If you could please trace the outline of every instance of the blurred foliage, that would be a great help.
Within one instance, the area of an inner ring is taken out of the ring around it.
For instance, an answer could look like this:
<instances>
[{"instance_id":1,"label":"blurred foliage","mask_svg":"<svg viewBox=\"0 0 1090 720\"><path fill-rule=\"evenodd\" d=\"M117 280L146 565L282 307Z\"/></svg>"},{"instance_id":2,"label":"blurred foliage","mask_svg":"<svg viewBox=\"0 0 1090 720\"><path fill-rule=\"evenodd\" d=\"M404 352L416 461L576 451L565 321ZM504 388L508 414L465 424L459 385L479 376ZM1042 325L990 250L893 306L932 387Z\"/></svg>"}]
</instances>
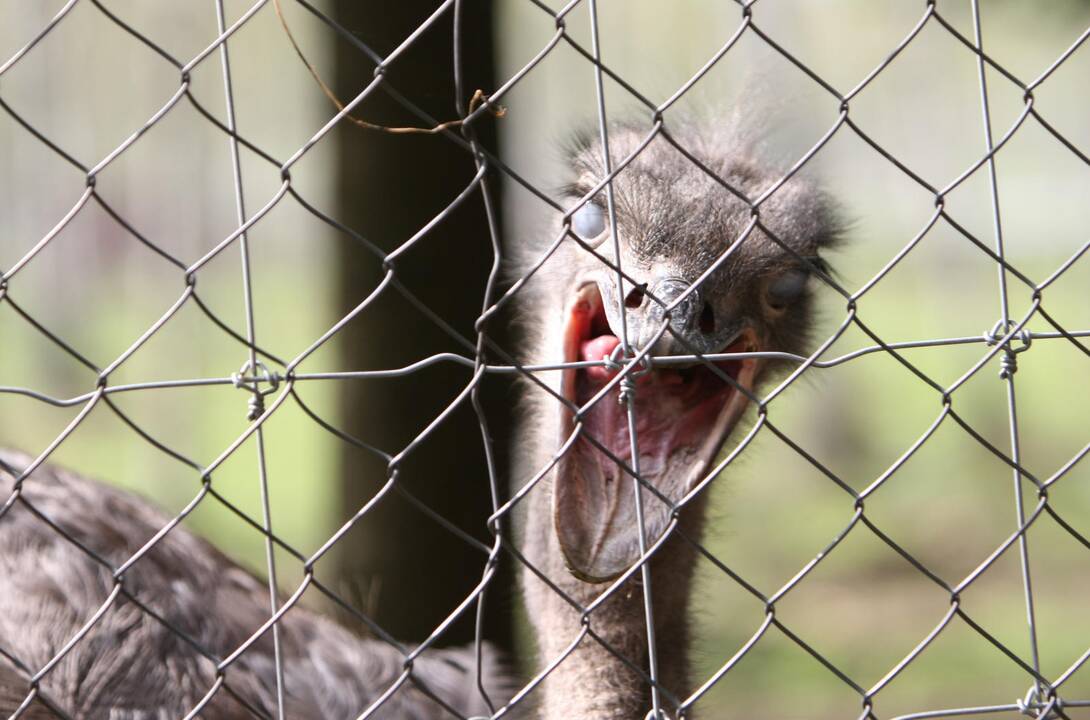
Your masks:
<instances>
[{"instance_id":1,"label":"blurred foliage","mask_svg":"<svg viewBox=\"0 0 1090 720\"><path fill-rule=\"evenodd\" d=\"M4 76L3 99L24 120L86 166L94 165L155 113L178 90L178 71L91 6L81 3ZM101 368L111 363L180 297L185 287L183 273L126 232L93 200L10 283L10 297L27 314ZM97 176L96 193L148 240L186 264L194 262L236 227L228 140L183 98L166 116ZM257 344L282 357L294 357L339 318L327 278L333 234L288 197L250 230ZM270 5L233 37L230 45L240 134L277 156L288 158L328 117L328 102L292 53ZM336 440L289 401L266 426L274 532L303 552L312 552L329 536L336 524ZM22 129L9 113L0 114L0 267L10 268L73 206L85 187L84 175ZM153 448L101 402L52 456L52 460L127 486L176 513L198 493L200 474ZM228 384L114 394L114 403L152 437L205 467L246 429L247 393ZM109 378L110 385L160 380L231 377L246 361L247 351L190 302ZM63 399L94 389L96 375L53 344L6 303L0 303L0 385L30 388ZM118 16L186 62L217 37L214 4L154 6L131 2L110 5ZM0 443L37 454L78 414L81 405L59 409L18 395L0 394ZM204 500L191 516L190 524L245 565L262 574L265 567L263 537L213 498ZM245 331L240 253L232 246L199 271L197 293L208 308L237 332ZM259 524L261 520L255 446L252 438L213 475L215 487ZM61 9L62 2L0 5L0 54L6 59ZM319 144L292 172L301 195L328 209L333 180L324 169L334 148ZM246 202L251 215L267 203L280 185L279 170L244 148L242 164ZM192 97L222 121L225 112L219 55L214 53L192 71ZM299 391L308 404L329 417L337 410L335 388L315 382ZM291 588L301 579L300 563L280 552L280 581ZM330 370L336 353L321 350L303 367ZM238 19L250 3L226 2L228 22ZM296 19L300 36L314 42L317 25ZM320 61L326 51L317 43L311 53Z\"/></svg>"},{"instance_id":2,"label":"blurred foliage","mask_svg":"<svg viewBox=\"0 0 1090 720\"><path fill-rule=\"evenodd\" d=\"M82 162L92 165L149 117L178 88L176 71L83 3L4 77L3 100ZM941 621L950 598L861 524L857 527L776 605L776 617L864 688L874 686ZM10 295L25 311L99 365L110 363L179 297L183 278L90 204L11 284ZM949 418L866 502L868 519L950 585L962 581L1014 530L1014 485L1010 469ZM772 595L822 551L853 518L853 500L786 444L764 430L714 486L709 549L764 594ZM942 396L886 354L876 353L806 375L770 404L769 417L785 434L857 491L871 484L925 433L942 411ZM975 57L934 21L851 104L851 120L934 186L946 185L983 154ZM234 217L226 139L183 102L98 178L97 190L152 241L191 263L232 230ZM942 220L858 305L859 318L886 342L981 336L1000 318L997 269L986 255ZM1029 118L997 156L1004 237L1010 262L1038 283L1083 245L1090 222L1090 168ZM666 116L667 122L737 112L765 130L765 153L787 164L801 156L835 122L839 103L750 31ZM935 199L843 127L806 168L835 195L850 226L845 245L830 258L845 289L858 290L926 226ZM335 235L290 201L280 205L252 229L258 341L281 356L294 356L342 315L327 281ZM604 62L655 102L666 98L710 58L741 22L732 2L602 1ZM756 25L842 93L855 85L911 31L926 4L908 2L765 0L753 8ZM859 696L773 626L697 706L705 716L816 720L857 716ZM297 61L267 7L231 41L241 132L285 158L330 116L326 101ZM593 74L585 60L563 42L505 98L500 151L516 170L542 188L560 185L559 153L547 150L594 115ZM1085 445L1090 409L1086 354L1065 340L1038 340L1020 357L1016 383L1019 434L1025 467L1047 478ZM275 531L304 552L313 551L350 512L336 506L337 442L289 401L267 425ZM925 708L1012 702L1030 686L1023 671L956 617L944 632L874 700L881 718ZM83 176L0 112L0 267L10 267L70 208L85 188ZM1090 555L1051 519L1043 516L1028 532L1043 674L1055 678L1090 646ZM198 491L198 475L151 447L100 405L53 455L57 461L124 484L177 512ZM114 395L117 405L156 437L202 464L212 461L245 427L246 396L222 385ZM1090 3L1059 0L1035 3L984 0L984 42L989 55L1026 82L1038 76L1090 25ZM110 378L111 383L231 375L245 360L244 350L189 304ZM692 602L699 670L706 679L741 648L764 621L764 605L706 562ZM95 378L0 302L0 382L68 398L93 389ZM1029 655L1020 565L1014 547L962 594L963 611L1022 658ZM1077 148L1090 153L1089 48L1082 47L1035 91L1035 108ZM149 5L128 0L110 6L185 59L215 38L214 16L206 5ZM1006 393L994 358L953 394L953 408L982 436L1005 452L1010 445ZM0 393L0 443L40 453L78 412ZM556 23L527 1L496 0L503 78L512 74L550 39ZM208 500L192 515L192 525L250 568L264 571L262 536ZM200 273L200 295L232 328L244 327L238 253L229 250ZM1089 330L1090 262L1084 257L1044 293L1044 308L1068 329ZM988 182L983 168L945 198L948 212L985 245L994 244ZM943 387L971 369L988 349L982 343L903 351L903 356ZM0 2L0 57L8 57L63 4ZM254 518L260 516L252 441L215 473L216 486ZM1090 535L1090 470L1080 464L1049 493L1063 519ZM327 169L336 148L323 142L292 171L300 192L327 210L333 190ZM1023 107L1021 91L990 69L988 76L996 138L1010 129ZM549 218L542 203L511 183L504 200L515 233L533 233ZM247 200L251 213L268 201L279 182L275 168L244 152ZM293 29L321 67L334 39L306 14L287 4ZM224 111L218 58L213 56L193 73L193 94L215 113ZM302 388L303 399L325 414L339 411L336 387L318 382ZM973 37L968 2L938 2L939 13L964 35ZM846 318L843 297L821 290L823 328L829 332ZM613 83L606 96L611 113L648 114ZM1008 275L1012 316L1023 316L1032 301L1026 285ZM305 363L305 370L342 369L335 341ZM874 343L852 328L825 355L832 358ZM590 47L585 7L567 16L572 35ZM1090 669L1071 677L1064 695L1090 697ZM299 579L298 563L280 554L280 578L289 587ZM231 19L248 5L228 2ZM1035 317L1033 331L1052 330Z\"/></svg>"}]
</instances>

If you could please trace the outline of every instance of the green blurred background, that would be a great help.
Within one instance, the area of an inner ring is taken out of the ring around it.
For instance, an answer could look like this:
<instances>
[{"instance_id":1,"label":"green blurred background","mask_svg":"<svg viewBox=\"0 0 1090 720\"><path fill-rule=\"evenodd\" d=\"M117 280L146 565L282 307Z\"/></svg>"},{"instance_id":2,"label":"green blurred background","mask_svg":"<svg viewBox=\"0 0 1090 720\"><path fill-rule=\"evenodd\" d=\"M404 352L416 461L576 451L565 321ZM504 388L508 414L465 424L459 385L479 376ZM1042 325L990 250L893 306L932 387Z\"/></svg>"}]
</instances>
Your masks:
<instances>
[{"instance_id":1,"label":"green blurred background","mask_svg":"<svg viewBox=\"0 0 1090 720\"><path fill-rule=\"evenodd\" d=\"M67 18L3 77L0 99L83 163L95 164L156 111L178 87L178 73L87 3L78 3ZM127 235L92 202L11 282L10 296L21 309L102 366L114 359L181 294L181 274ZM860 525L777 605L776 617L865 689L878 682L948 611L950 597ZM867 502L867 518L945 581L956 585L1017 527L1010 469L949 419ZM774 594L852 520L852 499L782 441L764 431L714 486L709 550L766 595ZM943 398L893 359L878 353L808 374L770 404L769 418L795 442L858 491L890 467L939 416ZM184 101L99 176L96 187L122 216L164 249L190 262L236 228L227 139ZM976 57L934 20L851 104L851 120L933 186L945 186L984 153ZM341 317L370 287L349 239L293 202L282 202L251 231L257 340L274 354L293 357ZM451 538L421 516L392 510L338 545L320 569L340 593L405 637L422 637L479 578L484 556L469 554L435 573L426 564ZM1001 317L996 264L941 219L906 258L858 303L858 317L886 342L983 335ZM1088 242L1090 167L1029 118L996 157L1007 257L1037 283ZM266 425L274 531L303 553L313 552L385 478L382 464L352 451L288 401ZM344 123L292 169L293 184L309 202L390 248L414 230L412 215L392 219L428 171L411 160L439 150L439 138L371 139ZM850 226L844 246L829 258L845 288L857 290L922 230L934 210L934 198L844 127L806 166L840 203ZM738 113L762 129L768 155L789 165L815 143L836 120L839 103L751 31L665 117ZM715 53L741 23L739 7L727 2L602 0L602 60L653 103L667 98ZM842 93L856 85L906 36L926 10L923 2L764 0L752 11L757 26ZM291 49L269 3L230 42L241 133L278 158L288 157L330 118L331 108ZM555 188L563 181L558 146L572 128L595 118L593 68L563 41L503 99L508 115L494 123L499 156L537 187ZM775 628L697 705L702 717L851 718L859 713L859 696ZM1065 340L1042 340L1018 357L1017 405L1024 466L1047 478L1086 445L1090 402L1087 354ZM1012 702L1030 686L1026 673L956 617L936 641L876 698L875 713L884 718L935 708ZM63 216L83 191L83 176L0 111L0 268L9 268ZM1051 519L1043 516L1028 532L1043 675L1056 678L1090 648L1090 554ZM197 493L197 474L151 447L100 405L54 453L54 460L133 489L176 511ZM200 463L209 463L246 428L246 393L222 385L118 394L113 398L142 428ZM1090 2L982 0L985 51L1024 82L1034 79L1090 26ZM467 373L437 369L397 384L306 382L298 392L322 416L349 425L375 407L410 430L384 441L394 451L424 426L468 378ZM110 384L230 375L242 365L246 351L190 303L110 378ZM730 658L762 624L763 606L710 563L703 563L692 604L698 668L706 678ZM94 388L94 374L61 352L12 309L0 302L0 384L69 398ZM417 316L401 336L363 319L307 360L304 371L374 368L413 360L418 349L463 351ZM963 610L1013 651L1029 658L1021 568L1012 550L963 593ZM528 1L469 3L492 23L473 42L493 45L496 78L507 79L550 40L556 23ZM184 62L216 38L214 3L146 3L129 0L106 5ZM1090 153L1090 49L1081 47L1034 92L1036 109L1082 153ZM344 40L291 1L284 13L311 61L349 98L361 89L372 69ZM953 394L953 407L979 434L1004 451L1010 447L1006 395L995 358ZM0 393L0 442L38 454L80 409L56 408L16 394ZM463 492L468 478L484 492L483 469L446 459L452 475L422 466L410 482L452 521L483 540L487 494L473 511L441 502ZM216 503L204 502L188 523L254 572L265 573L263 537ZM234 328L244 327L239 255L232 247L201 271L198 290L205 303ZM1043 308L1068 330L1090 330L1090 261L1083 258L1044 292ZM434 247L418 257L416 288L435 296L480 293L479 287L442 271L471 241L440 227ZM949 215L989 247L995 242L985 167L946 197ZM12 56L64 3L0 1L0 59ZM904 356L941 386L952 384L987 352L980 343L904 351ZM261 515L252 439L214 475L217 488L257 519ZM539 232L550 220L548 206L509 181L502 187L504 229L509 236ZM317 3L380 52L389 52L406 32L349 3ZM1090 470L1079 464L1049 495L1063 519L1090 535ZM1022 90L989 70L993 127L1000 138L1023 110ZM243 174L250 213L266 203L280 183L274 167L244 152ZM215 54L193 72L192 94L221 118L224 98ZM405 92L444 120L455 113L446 87ZM492 635L504 645L513 599L501 591L489 606ZM608 110L642 120L649 114L618 85L609 84ZM972 38L969 1L937 3L942 18ZM502 380L489 385L499 441L513 393ZM823 328L830 332L846 317L843 297L822 292ZM588 10L581 5L566 18L570 36L589 47ZM277 556L281 585L290 591L301 578L301 564L282 553ZM1022 317L1032 302L1027 287L1009 275L1012 316ZM874 342L852 328L826 354L833 358ZM1090 668L1067 681L1064 697L1090 699ZM448 54L405 61L442 75ZM430 3L407 3L406 28L428 16ZM365 103L360 114L389 112L402 125L417 120ZM398 355L371 355L373 345L413 348ZM476 438L471 414L461 414L462 438ZM452 642L471 638L471 622L453 628ZM250 5L228 1L228 19L238 18ZM365 424L356 428L364 440L385 431ZM1038 333L1053 329L1036 317L1027 326ZM378 167L374 177L361 181L351 172ZM429 582L444 599L428 605Z\"/></svg>"}]
</instances>

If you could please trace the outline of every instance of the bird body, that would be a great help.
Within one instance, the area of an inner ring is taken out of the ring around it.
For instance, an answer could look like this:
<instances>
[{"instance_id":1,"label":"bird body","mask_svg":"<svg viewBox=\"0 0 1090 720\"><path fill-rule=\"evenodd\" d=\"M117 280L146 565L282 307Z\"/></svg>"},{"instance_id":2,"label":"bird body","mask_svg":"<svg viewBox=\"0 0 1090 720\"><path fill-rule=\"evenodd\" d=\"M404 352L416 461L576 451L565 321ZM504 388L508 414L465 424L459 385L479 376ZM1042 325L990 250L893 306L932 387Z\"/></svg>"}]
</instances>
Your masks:
<instances>
[{"instance_id":1,"label":"bird body","mask_svg":"<svg viewBox=\"0 0 1090 720\"><path fill-rule=\"evenodd\" d=\"M46 464L30 475L0 520L0 716L7 717L29 696L32 676L46 666L104 608L82 638L45 673L39 684L41 696L24 717L129 720L176 720L185 716L217 685L217 664L244 644L270 617L266 585L181 525L172 528L126 572L118 592L113 572L170 523L172 519L134 495ZM390 643L360 636L308 609L294 605L278 621L283 664L286 718L356 718L398 681L404 670L404 654ZM267 631L222 672L223 684L198 716L209 720L276 717L277 706L272 635ZM413 679L463 714L488 713L477 691L475 654L470 648L428 651L413 662ZM428 720L452 716L410 680L370 717L403 720ZM33 459L18 453L0 451L0 496L9 497L15 478ZM485 648L483 674L495 693L502 674L492 650Z\"/></svg>"}]
</instances>

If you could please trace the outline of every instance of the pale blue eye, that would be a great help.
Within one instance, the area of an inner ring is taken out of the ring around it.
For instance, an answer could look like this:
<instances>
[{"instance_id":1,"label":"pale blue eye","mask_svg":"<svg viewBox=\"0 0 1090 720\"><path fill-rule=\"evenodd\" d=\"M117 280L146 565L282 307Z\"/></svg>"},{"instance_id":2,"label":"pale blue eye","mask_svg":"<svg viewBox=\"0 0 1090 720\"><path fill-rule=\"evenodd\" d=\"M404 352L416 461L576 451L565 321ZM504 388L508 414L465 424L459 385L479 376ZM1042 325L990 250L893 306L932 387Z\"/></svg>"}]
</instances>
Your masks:
<instances>
[{"instance_id":1,"label":"pale blue eye","mask_svg":"<svg viewBox=\"0 0 1090 720\"><path fill-rule=\"evenodd\" d=\"M799 270L790 270L774 280L767 286L767 294L770 304L777 309L782 309L794 302L801 296L809 278L809 273Z\"/></svg>"},{"instance_id":2,"label":"pale blue eye","mask_svg":"<svg viewBox=\"0 0 1090 720\"><path fill-rule=\"evenodd\" d=\"M572 228L577 235L585 240L591 240L597 238L605 229L606 222L604 213L601 207L589 201L575 212L572 218Z\"/></svg>"}]
</instances>

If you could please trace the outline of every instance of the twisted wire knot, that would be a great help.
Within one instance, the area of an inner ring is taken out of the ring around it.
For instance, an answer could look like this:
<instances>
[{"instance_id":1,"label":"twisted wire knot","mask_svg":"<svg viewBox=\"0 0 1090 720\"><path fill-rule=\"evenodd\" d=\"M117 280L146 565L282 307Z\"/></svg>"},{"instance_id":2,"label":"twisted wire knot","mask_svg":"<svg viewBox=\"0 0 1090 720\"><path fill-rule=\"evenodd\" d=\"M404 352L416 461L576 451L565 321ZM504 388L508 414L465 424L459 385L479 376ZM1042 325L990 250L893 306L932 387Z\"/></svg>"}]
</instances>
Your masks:
<instances>
[{"instance_id":1,"label":"twisted wire knot","mask_svg":"<svg viewBox=\"0 0 1090 720\"><path fill-rule=\"evenodd\" d=\"M638 367L630 370L622 376L618 384L618 404L625 405L631 400L635 400L638 378L650 373L653 369L649 355L644 355L638 362ZM618 344L608 356L602 360L604 366L608 369L619 372L623 371L624 367L621 360L624 356L624 345Z\"/></svg>"},{"instance_id":2,"label":"twisted wire knot","mask_svg":"<svg viewBox=\"0 0 1090 720\"><path fill-rule=\"evenodd\" d=\"M1000 361L1000 366L999 377L1004 380L1010 378L1017 370L1017 363L1016 354L1009 352L1005 352Z\"/></svg>"},{"instance_id":3,"label":"twisted wire knot","mask_svg":"<svg viewBox=\"0 0 1090 720\"><path fill-rule=\"evenodd\" d=\"M624 351L622 345L618 344L608 356L602 359L603 366L607 369L618 373L623 367L620 361Z\"/></svg>"},{"instance_id":4,"label":"twisted wire knot","mask_svg":"<svg viewBox=\"0 0 1090 720\"><path fill-rule=\"evenodd\" d=\"M1032 333L1024 327L1014 335L1021 344L1014 348L1009 340L1004 345L1003 354L1000 359L1000 366L999 377L1005 380L1011 378L1018 369L1017 360L1017 355L1029 349L1032 343ZM988 331L983 334L987 346L996 346L1014 324L1013 322L1000 320Z\"/></svg>"},{"instance_id":5,"label":"twisted wire knot","mask_svg":"<svg viewBox=\"0 0 1090 720\"><path fill-rule=\"evenodd\" d=\"M1041 699L1038 686L1035 685L1029 689L1024 698L1018 698L1015 702L1021 714L1040 720L1057 720L1060 716L1059 712L1064 705L1058 696L1054 696L1045 702Z\"/></svg>"},{"instance_id":6,"label":"twisted wire knot","mask_svg":"<svg viewBox=\"0 0 1090 720\"><path fill-rule=\"evenodd\" d=\"M255 421L265 410L263 395L259 393L252 395L251 396L247 403L248 407L247 419L250 421Z\"/></svg>"},{"instance_id":7,"label":"twisted wire knot","mask_svg":"<svg viewBox=\"0 0 1090 720\"><path fill-rule=\"evenodd\" d=\"M235 388L250 390L251 394L247 404L247 417L248 421L254 421L264 413L265 409L264 397L278 389L280 379L278 374L270 371L262 362L256 361L253 367L247 360L237 372L230 375ZM265 390L261 390L262 383L266 383L269 387Z\"/></svg>"}]
</instances>

